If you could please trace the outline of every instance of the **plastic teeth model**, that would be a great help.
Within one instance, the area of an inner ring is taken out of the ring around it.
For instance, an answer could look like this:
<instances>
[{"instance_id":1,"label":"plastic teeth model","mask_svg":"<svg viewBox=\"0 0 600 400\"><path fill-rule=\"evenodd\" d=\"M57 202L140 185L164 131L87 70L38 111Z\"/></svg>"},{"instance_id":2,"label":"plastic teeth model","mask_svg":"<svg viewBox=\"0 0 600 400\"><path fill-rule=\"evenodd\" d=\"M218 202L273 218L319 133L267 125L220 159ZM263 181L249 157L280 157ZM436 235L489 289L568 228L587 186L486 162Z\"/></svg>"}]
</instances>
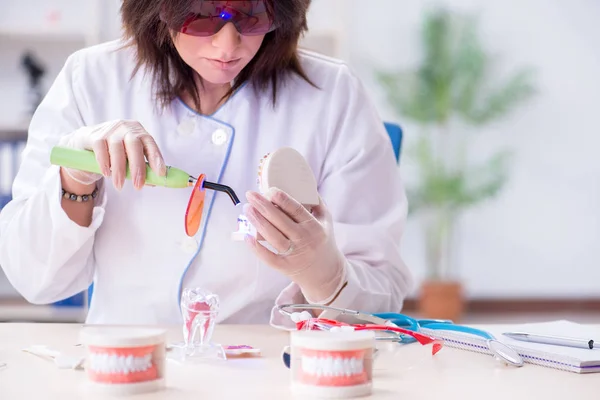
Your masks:
<instances>
[{"instance_id":1,"label":"plastic teeth model","mask_svg":"<svg viewBox=\"0 0 600 400\"><path fill-rule=\"evenodd\" d=\"M258 167L257 181L256 182L258 187L260 188L262 183L261 180L261 176L263 168L264 163L271 153L267 153L264 157L260 159Z\"/></svg>"},{"instance_id":2,"label":"plastic teeth model","mask_svg":"<svg viewBox=\"0 0 600 400\"><path fill-rule=\"evenodd\" d=\"M277 188L285 192L290 196L302 204L309 210L313 207L319 204L319 195L317 187L317 183L313 172L309 164L300 152L290 147L284 147L272 152L268 153L260 159L257 171L257 181L258 191L265 196L269 196L271 188ZM246 234L249 234L256 237L257 233L243 214L238 217L238 230L232 234L232 240L243 240Z\"/></svg>"},{"instance_id":3,"label":"plastic teeth model","mask_svg":"<svg viewBox=\"0 0 600 400\"><path fill-rule=\"evenodd\" d=\"M291 372L291 388L293 395L300 397L319 398L346 398L367 396L372 393L373 366L375 347L375 337L373 331L340 331L336 332L312 331L292 331L289 349L289 361Z\"/></svg>"},{"instance_id":4,"label":"plastic teeth model","mask_svg":"<svg viewBox=\"0 0 600 400\"><path fill-rule=\"evenodd\" d=\"M81 333L81 339L84 346L86 355L85 368L88 388L93 391L104 394L129 395L159 391L165 388L166 334L165 330L139 327L85 327Z\"/></svg>"}]
</instances>

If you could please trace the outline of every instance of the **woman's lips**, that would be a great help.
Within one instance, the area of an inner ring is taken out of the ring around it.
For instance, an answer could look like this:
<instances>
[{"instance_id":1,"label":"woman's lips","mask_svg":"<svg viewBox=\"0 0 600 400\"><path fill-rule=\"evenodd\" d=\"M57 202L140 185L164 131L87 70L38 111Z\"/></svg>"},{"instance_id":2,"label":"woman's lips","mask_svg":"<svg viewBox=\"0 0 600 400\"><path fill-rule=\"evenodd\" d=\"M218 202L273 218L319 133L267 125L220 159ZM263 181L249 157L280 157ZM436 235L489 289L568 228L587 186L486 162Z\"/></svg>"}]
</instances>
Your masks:
<instances>
[{"instance_id":1,"label":"woman's lips","mask_svg":"<svg viewBox=\"0 0 600 400\"><path fill-rule=\"evenodd\" d=\"M236 67L240 61L242 59L237 59L226 61L215 59L213 59L207 58L208 62L214 67L218 69L225 70L230 70Z\"/></svg>"}]
</instances>

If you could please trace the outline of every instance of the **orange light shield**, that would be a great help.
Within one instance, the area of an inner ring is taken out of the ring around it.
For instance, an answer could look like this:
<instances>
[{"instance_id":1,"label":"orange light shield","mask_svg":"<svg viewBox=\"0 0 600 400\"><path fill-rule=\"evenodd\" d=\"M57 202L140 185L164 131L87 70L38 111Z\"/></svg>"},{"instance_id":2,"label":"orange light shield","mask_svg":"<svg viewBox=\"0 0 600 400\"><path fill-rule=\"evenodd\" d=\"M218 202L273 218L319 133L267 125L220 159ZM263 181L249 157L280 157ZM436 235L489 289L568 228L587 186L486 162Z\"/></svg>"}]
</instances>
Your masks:
<instances>
[{"instance_id":1,"label":"orange light shield","mask_svg":"<svg viewBox=\"0 0 600 400\"><path fill-rule=\"evenodd\" d=\"M204 187L205 175L201 174L198 178L195 184L188 203L185 216L185 228L186 234L190 237L195 236L198 231L201 224L206 191Z\"/></svg>"}]
</instances>

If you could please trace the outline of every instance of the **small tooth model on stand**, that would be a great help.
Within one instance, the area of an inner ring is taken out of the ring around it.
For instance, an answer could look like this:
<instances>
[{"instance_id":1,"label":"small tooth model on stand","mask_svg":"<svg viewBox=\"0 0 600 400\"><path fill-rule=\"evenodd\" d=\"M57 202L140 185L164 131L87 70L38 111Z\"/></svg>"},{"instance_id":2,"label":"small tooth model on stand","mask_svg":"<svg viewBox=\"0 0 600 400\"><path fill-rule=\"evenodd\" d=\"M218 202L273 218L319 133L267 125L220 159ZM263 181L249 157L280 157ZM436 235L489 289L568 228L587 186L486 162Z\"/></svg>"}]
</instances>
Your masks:
<instances>
[{"instance_id":1,"label":"small tooth model on stand","mask_svg":"<svg viewBox=\"0 0 600 400\"><path fill-rule=\"evenodd\" d=\"M220 305L219 296L207 290L200 288L185 288L182 293L180 305L183 319L183 342L179 342L170 346L171 352L168 358L185 363L191 363L221 360L227 360L226 350L219 344L211 341Z\"/></svg>"}]
</instances>

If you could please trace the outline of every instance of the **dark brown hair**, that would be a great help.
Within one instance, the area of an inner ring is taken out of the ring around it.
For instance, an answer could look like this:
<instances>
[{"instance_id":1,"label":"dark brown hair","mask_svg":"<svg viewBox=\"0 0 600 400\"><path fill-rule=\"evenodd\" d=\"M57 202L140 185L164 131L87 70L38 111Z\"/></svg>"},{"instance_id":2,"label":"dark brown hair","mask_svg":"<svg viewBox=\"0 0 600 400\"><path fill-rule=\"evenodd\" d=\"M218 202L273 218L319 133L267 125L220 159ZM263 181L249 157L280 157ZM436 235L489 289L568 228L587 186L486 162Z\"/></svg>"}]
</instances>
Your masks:
<instances>
[{"instance_id":1,"label":"dark brown hair","mask_svg":"<svg viewBox=\"0 0 600 400\"><path fill-rule=\"evenodd\" d=\"M173 44L169 27L182 25L193 4L201 0L123 0L121 11L125 36L129 45L136 47L137 63L134 74L143 66L152 74L158 100L162 106L166 106L176 97L187 92L193 99L197 108L201 109L198 91L195 81L196 72L182 60ZM276 101L278 83L282 80L285 74L296 73L308 82L312 84L301 67L297 54L298 41L307 28L306 14L311 0L265 0L265 4L277 27L274 31L267 33L259 50L255 56L237 77L234 84L225 97L227 97L245 83L250 81L258 90L264 90L271 85L273 105Z\"/></svg>"}]
</instances>

